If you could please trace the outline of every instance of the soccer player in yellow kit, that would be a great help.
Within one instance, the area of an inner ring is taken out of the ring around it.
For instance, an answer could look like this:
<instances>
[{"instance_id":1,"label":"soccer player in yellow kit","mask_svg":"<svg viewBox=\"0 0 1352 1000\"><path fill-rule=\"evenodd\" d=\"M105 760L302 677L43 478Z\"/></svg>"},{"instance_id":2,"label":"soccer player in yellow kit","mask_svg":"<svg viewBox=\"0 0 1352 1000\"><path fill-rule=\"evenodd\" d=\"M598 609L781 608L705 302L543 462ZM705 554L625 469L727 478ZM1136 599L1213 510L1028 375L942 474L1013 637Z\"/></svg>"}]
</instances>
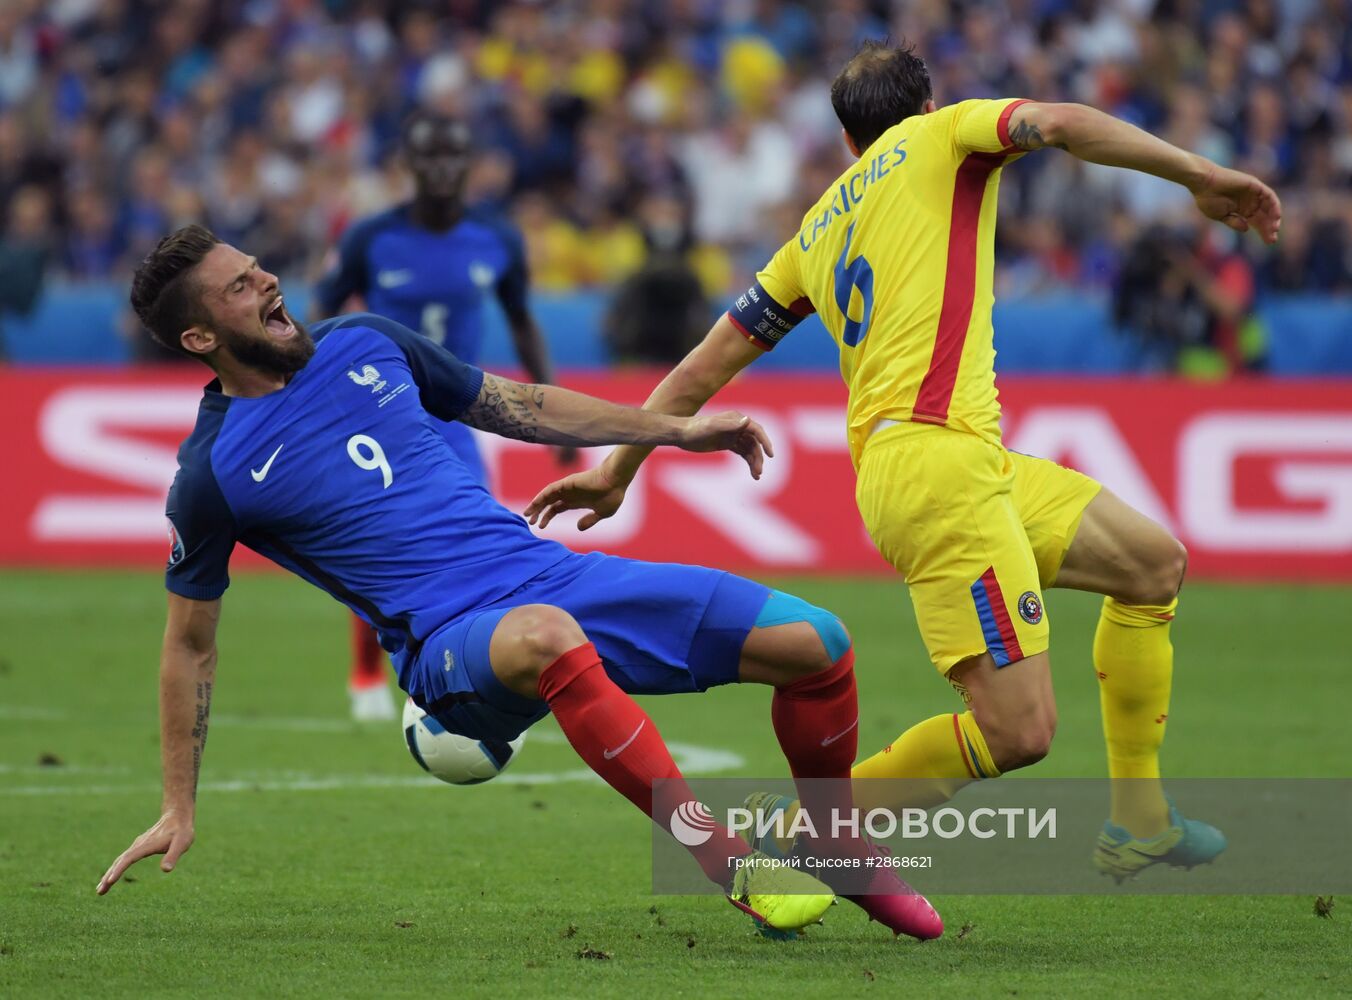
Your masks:
<instances>
[{"instance_id":1,"label":"soccer player in yellow kit","mask_svg":"<svg viewBox=\"0 0 1352 1000\"><path fill-rule=\"evenodd\" d=\"M1087 106L1011 100L972 100L936 109L925 64L910 50L869 42L853 57L832 85L832 100L855 164L838 177L744 295L651 395L646 407L673 414L693 414L722 386L815 311L840 348L840 371L849 388L847 430L860 512L877 548L905 578L931 660L963 697L968 710L922 721L853 771L854 777L927 779L923 801L870 802L869 782L855 783L859 806L935 805L967 783L1035 763L1047 753L1056 725L1043 589L1055 586L1105 595L1094 643L1110 775L1112 782L1111 813L1093 855L1097 868L1120 879L1160 862L1187 867L1213 859L1226 845L1219 830L1181 816L1161 790L1158 754L1167 718L1172 668L1170 629L1187 560L1182 543L1093 480L1046 460L1008 452L1001 443L991 316L997 191L1003 167L1027 153L1052 145L1082 160L1147 172L1188 187L1201 213L1242 233L1254 228L1268 244L1277 240L1281 204L1258 179L1214 164ZM564 509L590 508L579 524L586 528L616 511L648 450L626 446L615 450L600 467L546 486L526 513L545 522Z\"/></svg>"}]
</instances>

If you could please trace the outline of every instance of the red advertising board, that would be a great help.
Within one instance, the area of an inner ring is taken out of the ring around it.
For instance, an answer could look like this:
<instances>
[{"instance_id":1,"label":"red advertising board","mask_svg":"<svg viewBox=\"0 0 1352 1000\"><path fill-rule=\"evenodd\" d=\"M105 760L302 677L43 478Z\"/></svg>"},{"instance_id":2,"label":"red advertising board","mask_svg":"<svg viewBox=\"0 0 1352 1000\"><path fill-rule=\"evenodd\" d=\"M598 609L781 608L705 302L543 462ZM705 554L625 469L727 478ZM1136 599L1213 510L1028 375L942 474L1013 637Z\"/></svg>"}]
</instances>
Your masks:
<instances>
[{"instance_id":1,"label":"red advertising board","mask_svg":"<svg viewBox=\"0 0 1352 1000\"><path fill-rule=\"evenodd\" d=\"M1000 382L1008 447L1066 462L1100 479L1139 509L1170 527L1189 545L1191 573L1211 577L1352 580L1352 382L1257 381L1206 385L1173 381L1010 379ZM196 370L41 370L0 368L0 427L5 465L0 500L0 565L157 566L168 554L162 500L174 471L176 443L191 429L203 379ZM718 406L743 408L767 427L777 451L761 481L752 481L738 458L663 451L653 455L618 516L582 534L561 518L548 532L577 548L598 548L639 558L693 562L757 573L887 572L865 534L853 502L853 477L843 433L844 389L833 375L746 377L720 394ZM499 497L516 511L559 472L546 448L486 437L483 444ZM654 373L572 376L568 386L623 402L640 403L658 377ZM606 450L593 448L588 460L598 461Z\"/></svg>"}]
</instances>

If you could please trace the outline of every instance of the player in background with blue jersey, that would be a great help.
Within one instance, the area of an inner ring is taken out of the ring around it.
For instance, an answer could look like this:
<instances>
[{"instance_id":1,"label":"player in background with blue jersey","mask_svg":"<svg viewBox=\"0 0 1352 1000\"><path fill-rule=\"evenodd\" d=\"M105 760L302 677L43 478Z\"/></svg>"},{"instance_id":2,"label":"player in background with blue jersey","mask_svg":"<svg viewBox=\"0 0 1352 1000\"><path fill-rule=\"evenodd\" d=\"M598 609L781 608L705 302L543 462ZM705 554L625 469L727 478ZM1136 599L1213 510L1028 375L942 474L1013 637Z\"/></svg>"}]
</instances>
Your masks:
<instances>
[{"instance_id":1,"label":"player in background with blue jersey","mask_svg":"<svg viewBox=\"0 0 1352 1000\"><path fill-rule=\"evenodd\" d=\"M485 311L490 292L501 306L522 368L533 384L553 382L547 347L528 307L528 272L522 236L510 223L492 214L466 208L465 186L472 153L469 127L461 120L419 109L403 124L401 151L414 179L414 198L356 223L342 236L335 263L315 286L315 317L332 317L359 300L358 308L383 316L418 332L468 363L478 364L481 353ZM355 615L352 621L353 656L349 680L353 717L360 720L393 719L396 711L387 690L382 654L375 632ZM439 426L457 456L487 486L486 468L469 428L455 420ZM561 463L576 461L576 449L559 449Z\"/></svg>"},{"instance_id":2,"label":"player in background with blue jersey","mask_svg":"<svg viewBox=\"0 0 1352 1000\"><path fill-rule=\"evenodd\" d=\"M827 863L823 882L795 867L775 865L711 818L691 793L656 727L630 694L691 692L738 681L772 685L772 723L806 810L821 831L835 831L832 815L852 810L850 770L857 749L858 707L850 638L836 617L786 593L704 567L645 563L596 553L579 554L531 532L524 519L500 506L455 455L435 425L448 419L514 439L557 445L636 444L737 452L757 477L770 444L762 429L740 413L678 418L621 406L555 387L523 384L481 371L394 321L363 313L322 322L310 333L287 312L276 278L199 226L167 236L136 270L130 299L139 317L160 342L205 362L218 377L205 388L195 428L183 444L166 507L174 538L166 574L168 616L159 669L164 790L161 818L111 865L97 886L102 895L142 857L165 853L162 869L170 871L193 841L196 793L217 662L216 633L232 549L241 542L329 593L378 629L405 691L450 732L476 739L512 739L551 712L571 745L596 774L670 832L676 815L706 815L708 839L687 848L709 878L765 927L791 932L822 917L837 890L895 932L926 938L940 935L943 924L926 901L903 883L860 837L827 832L812 847Z\"/></svg>"}]
</instances>

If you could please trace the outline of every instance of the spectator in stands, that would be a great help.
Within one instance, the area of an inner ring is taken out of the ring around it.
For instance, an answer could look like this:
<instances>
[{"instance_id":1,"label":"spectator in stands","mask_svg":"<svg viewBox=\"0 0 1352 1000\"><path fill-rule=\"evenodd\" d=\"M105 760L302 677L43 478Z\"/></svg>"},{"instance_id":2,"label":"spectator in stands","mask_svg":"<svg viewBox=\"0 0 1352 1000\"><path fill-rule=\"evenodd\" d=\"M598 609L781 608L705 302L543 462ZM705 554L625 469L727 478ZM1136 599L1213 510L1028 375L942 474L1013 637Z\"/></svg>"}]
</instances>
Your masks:
<instances>
[{"instance_id":1,"label":"spectator in stands","mask_svg":"<svg viewBox=\"0 0 1352 1000\"><path fill-rule=\"evenodd\" d=\"M604 320L604 335L613 360L623 364L673 365L701 340L710 320L710 307L690 257L694 246L681 202L670 196L653 196L640 205L647 255L642 267L621 283Z\"/></svg>"},{"instance_id":2,"label":"spectator in stands","mask_svg":"<svg viewBox=\"0 0 1352 1000\"><path fill-rule=\"evenodd\" d=\"M1209 231L1192 226L1179 229L1153 227L1144 232L1127 254L1113 301L1116 321L1141 340L1141 368L1174 372L1207 379L1263 370L1266 362L1266 336L1253 314L1255 284L1253 268L1240 252L1222 247L1226 234L1214 241Z\"/></svg>"},{"instance_id":3,"label":"spectator in stands","mask_svg":"<svg viewBox=\"0 0 1352 1000\"><path fill-rule=\"evenodd\" d=\"M786 129L775 120L754 119L748 114L734 113L727 119L696 132L686 140L681 156L682 165L691 182L695 202L694 228L701 241L739 245L755 238L763 212L788 197L793 190L798 163L796 147Z\"/></svg>"},{"instance_id":4,"label":"spectator in stands","mask_svg":"<svg viewBox=\"0 0 1352 1000\"><path fill-rule=\"evenodd\" d=\"M9 202L3 233L0 237L0 311L27 313L33 308L38 299L51 249L50 242L52 230L50 201L44 188L29 184L17 190ZM4 355L4 342L0 337L0 358Z\"/></svg>"},{"instance_id":5,"label":"spectator in stands","mask_svg":"<svg viewBox=\"0 0 1352 1000\"><path fill-rule=\"evenodd\" d=\"M117 267L122 261L125 249L116 225L115 212L104 193L94 188L81 188L71 193L67 208L68 216L68 232L65 241L63 261L67 275L72 278L82 280L108 279L114 275Z\"/></svg>"},{"instance_id":6,"label":"spectator in stands","mask_svg":"<svg viewBox=\"0 0 1352 1000\"><path fill-rule=\"evenodd\" d=\"M1013 5L752 0L742 3L625 4L578 1L425 4L381 0L224 4L185 0L31 0L0 4L0 214L27 184L48 191L53 268L82 278L105 272L109 244L120 247L119 275L165 218L198 208L215 229L254 246L265 213L285 213L287 268L308 275L348 219L374 213L406 195L389 161L399 122L419 103L463 114L488 144L470 186L499 208L540 222L526 233L545 288L611 286L637 267L641 205L673 201L698 240L684 254L708 297L726 296L765 241L808 207L802 175L839 172L843 156L824 84L863 35L905 34L932 55L936 94L943 103L996 94L1084 101L1130 116L1221 162L1231 161L1282 185L1293 248L1248 249L1257 283L1291 291L1352 293L1352 8L1343 2L1063 2ZM1094 171L1048 159L1009 176L1001 192L1005 248L996 278L1003 295L1110 285L1144 228L1172 225L1177 203L1148 181L1119 188ZM117 218L112 241L107 236L93 192L101 192Z\"/></svg>"}]
</instances>

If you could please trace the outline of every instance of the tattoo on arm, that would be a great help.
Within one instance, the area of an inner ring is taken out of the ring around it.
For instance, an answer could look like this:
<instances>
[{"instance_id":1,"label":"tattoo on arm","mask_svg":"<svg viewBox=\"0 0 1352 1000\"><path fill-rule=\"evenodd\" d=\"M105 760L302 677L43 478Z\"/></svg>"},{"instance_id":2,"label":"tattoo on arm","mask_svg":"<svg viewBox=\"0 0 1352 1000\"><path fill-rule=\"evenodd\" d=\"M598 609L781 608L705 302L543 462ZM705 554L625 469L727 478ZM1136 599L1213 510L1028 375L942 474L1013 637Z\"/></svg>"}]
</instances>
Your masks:
<instances>
[{"instance_id":1,"label":"tattoo on arm","mask_svg":"<svg viewBox=\"0 0 1352 1000\"><path fill-rule=\"evenodd\" d=\"M208 729L208 720L212 690L212 682L208 681L196 684L196 706L194 726L191 732L193 740L193 799L196 800L197 785Z\"/></svg>"},{"instance_id":2,"label":"tattoo on arm","mask_svg":"<svg viewBox=\"0 0 1352 1000\"><path fill-rule=\"evenodd\" d=\"M1011 143L1018 148L1027 151L1039 149L1049 145L1044 139L1038 125L1023 118L1009 132ZM1050 145L1063 150L1069 148L1063 142Z\"/></svg>"},{"instance_id":3,"label":"tattoo on arm","mask_svg":"<svg viewBox=\"0 0 1352 1000\"><path fill-rule=\"evenodd\" d=\"M482 387L478 397L462 415L463 422L479 429L510 438L534 442L539 435L540 413L544 409L545 391L543 386L519 383L485 373Z\"/></svg>"}]
</instances>

